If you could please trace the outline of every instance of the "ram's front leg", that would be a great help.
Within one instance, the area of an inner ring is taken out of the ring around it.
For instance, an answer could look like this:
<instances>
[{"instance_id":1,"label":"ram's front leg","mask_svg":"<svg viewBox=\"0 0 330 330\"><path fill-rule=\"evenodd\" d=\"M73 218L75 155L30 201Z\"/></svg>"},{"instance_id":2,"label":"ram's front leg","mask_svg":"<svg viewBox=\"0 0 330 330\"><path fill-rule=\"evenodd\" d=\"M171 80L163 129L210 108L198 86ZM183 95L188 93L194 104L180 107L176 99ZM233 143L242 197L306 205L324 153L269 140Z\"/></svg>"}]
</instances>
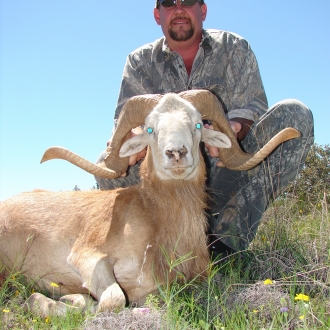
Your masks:
<instances>
[{"instance_id":1,"label":"ram's front leg","mask_svg":"<svg viewBox=\"0 0 330 330\"><path fill-rule=\"evenodd\" d=\"M69 264L78 272L82 279L83 285L98 302L97 308L97 312L109 311L125 307L126 301L125 295L115 279L113 267L109 262L107 255L101 253L96 251L90 252L92 251L86 251L72 252L68 258Z\"/></svg>"}]
</instances>

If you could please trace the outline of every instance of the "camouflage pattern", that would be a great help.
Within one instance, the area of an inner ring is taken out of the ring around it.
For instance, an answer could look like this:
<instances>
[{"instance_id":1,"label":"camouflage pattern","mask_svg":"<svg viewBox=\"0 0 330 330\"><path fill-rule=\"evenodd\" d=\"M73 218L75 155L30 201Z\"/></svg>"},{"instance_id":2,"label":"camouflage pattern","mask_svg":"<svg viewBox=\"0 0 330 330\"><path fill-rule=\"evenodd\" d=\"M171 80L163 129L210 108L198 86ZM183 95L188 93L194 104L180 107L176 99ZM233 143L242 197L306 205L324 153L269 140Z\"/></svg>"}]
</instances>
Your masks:
<instances>
[{"instance_id":1,"label":"camouflage pattern","mask_svg":"<svg viewBox=\"0 0 330 330\"><path fill-rule=\"evenodd\" d=\"M300 131L301 137L286 142L281 145L268 157L260 164L254 168L247 171L235 171L215 166L216 160L210 158L209 177L208 185L210 190L211 201L210 206L211 210L210 225L211 232L228 246L237 251L246 249L255 236L262 216L272 200L278 197L295 178L299 172L314 141L313 117L311 111L303 104L296 100L285 100L273 106L254 124L242 143L242 148L247 152L256 152L284 127L293 127Z\"/></svg>"},{"instance_id":2,"label":"camouflage pattern","mask_svg":"<svg viewBox=\"0 0 330 330\"><path fill-rule=\"evenodd\" d=\"M261 164L248 171L235 171L215 166L217 160L204 153L208 170L207 185L210 197L209 221L210 232L235 251L246 249L254 237L263 214L272 200L279 196L294 179L300 170L314 139L313 119L311 111L303 104L296 100L287 100L280 102L267 110L268 106L256 59L248 43L241 37L224 31L206 30L203 34L203 39L193 65L191 76L187 74L183 61L179 54L170 51L163 38L141 48L129 55L124 70L122 84L115 116L117 118L124 103L131 97L138 94L177 92L190 89L207 89L216 94L225 107L229 119L237 117L253 120L254 124L240 146L247 152L255 152L284 127L293 127L300 131L303 136L283 143ZM133 185L139 183L139 163L129 168L128 176L113 180L96 178L101 189L111 189ZM98 159L97 163L102 161L106 155L104 151Z\"/></svg>"},{"instance_id":3,"label":"camouflage pattern","mask_svg":"<svg viewBox=\"0 0 330 330\"><path fill-rule=\"evenodd\" d=\"M152 94L164 94L170 92L178 93L182 91L193 89L207 89L214 93L224 105L230 119L236 117L244 118L255 121L264 114L268 107L267 100L261 79L257 62L254 54L246 40L235 34L223 31L213 30L204 30L201 43L193 64L191 74L188 75L182 58L178 53L170 51L164 38L159 39L140 48L128 55L124 69L119 98L114 118L117 119L122 108L128 99L135 95Z\"/></svg>"}]
</instances>

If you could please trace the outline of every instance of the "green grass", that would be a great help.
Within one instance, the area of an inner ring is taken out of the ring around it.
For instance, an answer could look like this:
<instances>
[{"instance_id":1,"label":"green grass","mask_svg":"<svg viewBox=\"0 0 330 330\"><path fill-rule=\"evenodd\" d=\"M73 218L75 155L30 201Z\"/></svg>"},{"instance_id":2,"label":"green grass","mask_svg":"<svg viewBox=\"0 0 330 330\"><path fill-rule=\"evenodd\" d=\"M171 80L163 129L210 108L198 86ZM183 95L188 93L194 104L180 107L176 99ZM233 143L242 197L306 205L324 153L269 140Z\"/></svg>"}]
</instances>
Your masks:
<instances>
[{"instance_id":1,"label":"green grass","mask_svg":"<svg viewBox=\"0 0 330 330\"><path fill-rule=\"evenodd\" d=\"M24 302L32 291L32 285L24 282L24 278L18 274L14 274L3 281L0 291L0 329L179 329L224 329L228 330L279 329L330 329L330 299L329 295L330 283L329 273L330 259L330 220L327 208L327 203L323 201L302 210L294 199L278 199L264 216L256 236L249 249L219 261L214 267L209 278L202 283L193 282L182 285L176 283L162 287L158 296L149 296L146 305L149 310L140 312L128 307L124 311L96 315L68 314L64 317L41 318L30 314L24 308ZM294 299L301 297L309 301Z\"/></svg>"}]
</instances>

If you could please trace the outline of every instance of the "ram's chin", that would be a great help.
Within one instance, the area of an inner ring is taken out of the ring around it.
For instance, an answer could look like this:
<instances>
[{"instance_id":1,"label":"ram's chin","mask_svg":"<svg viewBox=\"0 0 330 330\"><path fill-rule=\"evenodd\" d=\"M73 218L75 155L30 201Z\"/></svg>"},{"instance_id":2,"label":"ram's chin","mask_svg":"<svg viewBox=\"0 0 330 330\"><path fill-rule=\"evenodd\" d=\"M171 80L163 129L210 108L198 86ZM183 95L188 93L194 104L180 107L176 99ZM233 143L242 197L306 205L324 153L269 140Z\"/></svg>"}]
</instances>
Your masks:
<instances>
[{"instance_id":1,"label":"ram's chin","mask_svg":"<svg viewBox=\"0 0 330 330\"><path fill-rule=\"evenodd\" d=\"M172 179L185 179L188 177L191 172L192 171L186 168L173 168L168 171Z\"/></svg>"},{"instance_id":2,"label":"ram's chin","mask_svg":"<svg viewBox=\"0 0 330 330\"><path fill-rule=\"evenodd\" d=\"M182 176L180 175L185 175L186 171L186 169L180 168L175 168L171 170L171 171L175 177L175 175Z\"/></svg>"},{"instance_id":3,"label":"ram's chin","mask_svg":"<svg viewBox=\"0 0 330 330\"><path fill-rule=\"evenodd\" d=\"M189 180L192 176L193 171L194 173L194 168L192 167L173 167L175 168L170 168L164 169L161 175L159 175L162 180Z\"/></svg>"}]
</instances>

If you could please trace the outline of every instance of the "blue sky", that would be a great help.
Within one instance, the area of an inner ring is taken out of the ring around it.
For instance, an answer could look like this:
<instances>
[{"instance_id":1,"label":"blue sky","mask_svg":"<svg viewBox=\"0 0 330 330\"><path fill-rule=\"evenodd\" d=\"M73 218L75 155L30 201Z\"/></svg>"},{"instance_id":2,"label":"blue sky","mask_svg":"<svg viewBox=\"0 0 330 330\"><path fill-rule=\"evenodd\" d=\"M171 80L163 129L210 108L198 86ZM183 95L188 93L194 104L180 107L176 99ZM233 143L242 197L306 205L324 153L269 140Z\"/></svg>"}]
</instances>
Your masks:
<instances>
[{"instance_id":1,"label":"blue sky","mask_svg":"<svg viewBox=\"0 0 330 330\"><path fill-rule=\"evenodd\" d=\"M65 147L94 162L104 148L113 128L113 117L123 68L127 54L142 45L162 36L160 27L154 22L153 15L154 0L120 2L107 0L0 0L0 19L0 201L20 192L36 189L61 190L72 190L76 184L82 189L90 189L95 183L93 176L64 161L54 160L43 164L39 163L44 151L51 146L57 145ZM256 55L270 105L286 98L298 98L313 110L315 122L316 144L329 144L328 109L330 102L330 25L329 20L330 0L270 0L230 1L208 0L208 14L204 27L233 31L245 37L250 43Z\"/></svg>"}]
</instances>

